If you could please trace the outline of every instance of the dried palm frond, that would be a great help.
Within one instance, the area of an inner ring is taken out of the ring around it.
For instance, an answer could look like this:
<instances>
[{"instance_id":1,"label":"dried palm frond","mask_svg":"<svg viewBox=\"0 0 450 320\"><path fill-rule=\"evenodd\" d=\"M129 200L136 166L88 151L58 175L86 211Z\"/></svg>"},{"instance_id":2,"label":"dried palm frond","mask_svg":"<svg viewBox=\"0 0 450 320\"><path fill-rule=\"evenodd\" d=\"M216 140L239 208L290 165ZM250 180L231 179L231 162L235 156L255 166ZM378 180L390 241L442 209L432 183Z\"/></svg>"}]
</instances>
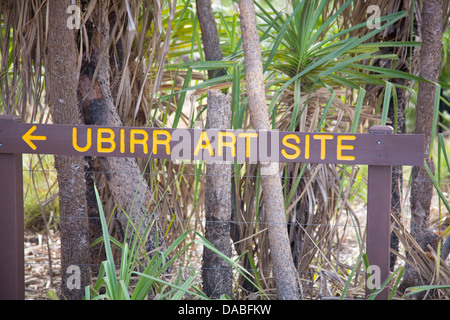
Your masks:
<instances>
[{"instance_id":1,"label":"dried palm frond","mask_svg":"<svg viewBox=\"0 0 450 320\"><path fill-rule=\"evenodd\" d=\"M352 7L344 10L342 18L339 21L340 27L347 28L352 25L363 24L367 23L370 16L377 14L384 16L404 11L408 13L400 20L372 38L367 41L372 42L388 42L393 41L402 43L413 41L421 42L421 26L422 24L421 11L422 0L412 1L396 1L379 0L370 2L362 1L355 1ZM380 48L380 52L385 53L393 53L398 57L398 61L391 61L383 59L374 59L370 65L380 66L400 70L414 74L418 73L418 63L420 47L397 46L399 47L388 47ZM375 108L383 90L378 86L372 86L367 88L368 93L367 96L368 104ZM450 0L442 0L443 11L445 16L443 30L447 29L450 23ZM347 1L343 0L336 0L329 9L327 16L331 15L335 9L340 7ZM361 36L371 31L371 28L361 28L351 32L351 34ZM404 81L394 81L407 88L412 88L414 81L408 83ZM403 103L399 103L400 107L408 104L409 96L407 96Z\"/></svg>"},{"instance_id":2,"label":"dried palm frond","mask_svg":"<svg viewBox=\"0 0 450 320\"><path fill-rule=\"evenodd\" d=\"M398 257L405 261L405 263L411 266L416 273L416 276L420 278L419 285L430 286L429 292L424 295L422 294L419 298L425 298L431 294L432 298L446 299L450 299L450 288L445 288L433 289L432 286L447 285L450 283L450 269L443 259L438 256L433 248L429 245L425 250L419 245L399 219L394 215L391 216L395 219L396 224L393 231L398 237L406 252L406 256L396 251L395 253ZM402 290L404 294L408 292L407 284L402 284Z\"/></svg>"},{"instance_id":3,"label":"dried palm frond","mask_svg":"<svg viewBox=\"0 0 450 320\"><path fill-rule=\"evenodd\" d=\"M165 70L164 66L169 52L170 45L178 45L187 39L174 39L171 30L176 34L182 34L180 24L184 28L188 23L177 23L186 19L188 11L182 5L175 7L175 1L146 0L134 1L85 1L78 0L73 3L81 8L81 22L80 29L72 29L77 36L79 54L79 69L83 60L90 57L93 46L91 32L107 32L94 24L95 6L105 5L108 13L104 18L109 23L108 52L100 53L109 59L111 91L119 116L125 126L164 126L165 122L162 116L168 112L173 114L173 104L161 105L158 100L163 85L175 72ZM48 27L47 8L48 2L43 0L31 1L1 1L0 6L0 22L2 26L0 37L1 46L0 55L1 59L0 80L1 102L0 113L15 114L20 115L24 122L51 122L45 98L46 41ZM167 167L167 163L155 162L155 172L162 171L162 175L157 175L143 168L147 168L145 159L140 161L143 174L149 175L154 187L162 198L160 204L167 214L165 226L169 225L170 218L177 216L180 221L188 221L190 213L188 209L192 201L192 188L195 177L190 166L183 168L175 165ZM114 210L114 200L110 197L104 174L96 167L96 182L108 213ZM172 230L179 230L189 223L173 224ZM192 80L202 79L202 73L192 73ZM178 76L184 81L185 73ZM186 114L181 114L180 118L186 118ZM179 194L180 189L186 191Z\"/></svg>"},{"instance_id":4,"label":"dried palm frond","mask_svg":"<svg viewBox=\"0 0 450 320\"><path fill-rule=\"evenodd\" d=\"M47 2L42 0L34 1L1 1L0 6L0 16L2 28L0 35L0 41L2 45L0 53L1 60L0 79L1 103L0 109L3 113L20 115L24 121L47 122L49 116L44 101L44 69L41 64L45 61L46 22L44 18Z\"/></svg>"}]
</instances>

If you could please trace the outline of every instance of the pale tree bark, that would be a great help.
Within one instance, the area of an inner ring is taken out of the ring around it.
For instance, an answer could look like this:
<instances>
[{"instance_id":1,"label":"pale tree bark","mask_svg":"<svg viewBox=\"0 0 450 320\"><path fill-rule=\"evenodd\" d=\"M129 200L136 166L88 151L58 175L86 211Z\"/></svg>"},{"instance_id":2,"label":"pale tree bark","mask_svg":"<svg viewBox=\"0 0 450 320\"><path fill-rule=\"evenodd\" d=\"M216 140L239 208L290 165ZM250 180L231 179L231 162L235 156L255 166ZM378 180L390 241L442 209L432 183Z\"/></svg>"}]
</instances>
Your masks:
<instances>
[{"instance_id":1,"label":"pale tree bark","mask_svg":"<svg viewBox=\"0 0 450 320\"><path fill-rule=\"evenodd\" d=\"M209 241L221 252L231 258L230 222L232 206L231 179L232 165L224 163L207 163L205 197L205 238ZM205 247L203 253L202 273L203 287L205 293L212 298L218 298L225 294L232 298L233 293L232 278L232 271L230 265L222 258ZM196 8L202 35L203 49L206 61L219 61L223 59L222 51L212 8L211 0L196 0ZM210 90L207 96L207 129L229 129L231 125L231 102L228 96L217 90ZM208 78L212 79L226 74L224 69L208 70Z\"/></svg>"},{"instance_id":2,"label":"pale tree bark","mask_svg":"<svg viewBox=\"0 0 450 320\"><path fill-rule=\"evenodd\" d=\"M205 206L206 223L205 224L205 238L212 243L214 247L231 259L232 249L230 235L231 205L231 178L232 168L229 163L207 162L206 169ZM203 286L205 294L212 298L220 298L221 295L225 294L232 298L233 294L232 277L232 271L231 267L225 260L215 253L204 247L202 270ZM231 98L217 90L209 90L207 100L207 129L229 129L231 121Z\"/></svg>"},{"instance_id":3,"label":"pale tree bark","mask_svg":"<svg viewBox=\"0 0 450 320\"><path fill-rule=\"evenodd\" d=\"M438 0L428 0L422 2L422 44L420 52L420 76L425 79L437 83L439 78L441 58L443 20L442 1ZM433 192L433 185L425 168L413 167L412 172L412 177L411 196L410 200L411 206L411 234L416 241L426 252L428 243L435 248L438 239L437 235L427 229L429 221L431 203ZM431 137L433 119L434 101L436 86L432 83L420 82L419 85L416 109L416 117L415 134L424 134L425 140L425 152L424 159L427 163L434 173L434 164L433 159L429 156ZM401 287L408 287L412 285L417 285L420 281L419 276L412 266L406 265L405 276Z\"/></svg>"},{"instance_id":4,"label":"pale tree bark","mask_svg":"<svg viewBox=\"0 0 450 320\"><path fill-rule=\"evenodd\" d=\"M98 161L102 171L106 176L107 183L115 202L123 208L116 211L116 215L114 235L120 241L126 240L130 244L133 237L138 236L144 244L145 251L149 253L156 249L164 250L166 246L165 240L159 226L159 213L156 207L157 200L150 189L139 168L135 158L110 158L98 157ZM107 17L107 2L100 1L94 10L93 16L96 28L89 27L92 37L90 42L92 53L89 59L84 59L80 75L78 91L78 101L83 111L86 125L123 126L118 114L111 94L110 83L108 48L109 34L109 25ZM137 228L142 225L140 231L136 233L131 225L127 226L130 221ZM129 221L123 210L130 217Z\"/></svg>"},{"instance_id":5,"label":"pale tree bark","mask_svg":"<svg viewBox=\"0 0 450 320\"><path fill-rule=\"evenodd\" d=\"M91 284L91 280L89 264L89 234L84 169L87 164L83 157L73 156L55 156L55 165L58 175L60 214L61 254L62 272L61 295L62 299L79 300L84 297L84 287ZM82 124L82 116L77 104L77 86L78 80L77 57L74 34L66 25L67 14L66 9L71 4L71 0L52 0L48 1L49 12L48 49L46 71L46 82L47 96L53 123L58 124L72 124L77 125Z\"/></svg>"},{"instance_id":6,"label":"pale tree bark","mask_svg":"<svg viewBox=\"0 0 450 320\"><path fill-rule=\"evenodd\" d=\"M271 255L273 263L273 273L277 288L278 300L293 300L299 298L299 290L297 272L293 262L287 230L284 202L281 181L279 175L279 165L275 163L270 163L264 166L261 163L261 183L263 192L265 211L265 218L267 223ZM265 95L260 43L256 23L255 11L251 0L240 0L239 3L241 27L243 43L246 76L246 86L252 127L256 130L271 130Z\"/></svg>"}]
</instances>

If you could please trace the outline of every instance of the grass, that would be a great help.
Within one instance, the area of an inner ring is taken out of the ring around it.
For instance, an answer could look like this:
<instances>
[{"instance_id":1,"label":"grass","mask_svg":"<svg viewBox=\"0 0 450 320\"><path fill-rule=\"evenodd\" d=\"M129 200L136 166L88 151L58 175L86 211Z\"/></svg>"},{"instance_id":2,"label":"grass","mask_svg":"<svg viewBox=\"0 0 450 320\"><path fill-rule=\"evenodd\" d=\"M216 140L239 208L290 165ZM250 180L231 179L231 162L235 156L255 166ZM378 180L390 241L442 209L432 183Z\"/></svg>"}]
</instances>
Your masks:
<instances>
[{"instance_id":1,"label":"grass","mask_svg":"<svg viewBox=\"0 0 450 320\"><path fill-rule=\"evenodd\" d=\"M25 228L28 229L38 231L45 229L45 225L50 228L56 227L59 221L59 210L57 176L54 167L54 160L53 156L45 155L37 155L23 154L23 172L24 200Z\"/></svg>"},{"instance_id":2,"label":"grass","mask_svg":"<svg viewBox=\"0 0 450 320\"><path fill-rule=\"evenodd\" d=\"M172 269L179 256L186 253L191 246L197 244L214 252L227 262L239 273L252 283L250 279L251 275L237 263L220 252L197 231L188 230L172 242L165 252L158 251L151 257L146 257L143 264L138 254L140 248L144 246L141 239L134 239L131 244L125 242L121 244L110 238L105 216L97 189L95 189L101 220L103 233L102 239L108 259L102 262L98 278L95 284L91 287L86 287L85 300L96 300L100 299L115 300L145 300L151 294L154 299L162 299L179 300L184 298L210 300L200 289L200 273L194 268L185 275L182 268ZM113 243L121 250L121 257L120 268L117 273L111 248ZM195 233L195 240L189 241L179 249L180 244L185 243L191 233ZM131 287L131 280L133 276L137 276L137 283ZM259 290L263 294L262 290L254 284ZM104 289L104 293L100 293L102 288ZM140 233L135 229L135 234ZM230 298L223 295L224 299Z\"/></svg>"}]
</instances>

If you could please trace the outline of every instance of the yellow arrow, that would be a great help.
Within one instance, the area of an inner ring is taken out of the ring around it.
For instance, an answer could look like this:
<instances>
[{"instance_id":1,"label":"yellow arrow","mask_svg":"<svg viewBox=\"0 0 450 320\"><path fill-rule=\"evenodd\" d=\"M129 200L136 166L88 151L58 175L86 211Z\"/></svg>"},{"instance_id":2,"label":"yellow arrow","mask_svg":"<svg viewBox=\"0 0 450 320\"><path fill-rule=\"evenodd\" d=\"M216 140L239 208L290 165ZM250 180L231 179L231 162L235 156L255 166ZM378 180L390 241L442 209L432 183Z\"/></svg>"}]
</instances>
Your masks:
<instances>
[{"instance_id":1,"label":"yellow arrow","mask_svg":"<svg viewBox=\"0 0 450 320\"><path fill-rule=\"evenodd\" d=\"M45 140L48 138L45 136L33 136L32 134L37 128L38 127L34 126L32 128L25 133L22 137L23 140L34 150L38 149L32 141L33 140Z\"/></svg>"}]
</instances>

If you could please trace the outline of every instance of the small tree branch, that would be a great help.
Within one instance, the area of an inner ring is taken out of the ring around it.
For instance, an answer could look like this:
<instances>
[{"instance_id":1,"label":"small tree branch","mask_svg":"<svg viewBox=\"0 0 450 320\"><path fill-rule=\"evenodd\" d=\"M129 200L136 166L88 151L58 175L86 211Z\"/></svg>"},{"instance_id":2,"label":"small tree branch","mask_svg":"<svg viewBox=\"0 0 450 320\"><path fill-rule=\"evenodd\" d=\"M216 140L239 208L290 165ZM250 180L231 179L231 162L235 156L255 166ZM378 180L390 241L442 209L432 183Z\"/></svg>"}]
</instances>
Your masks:
<instances>
[{"instance_id":1,"label":"small tree branch","mask_svg":"<svg viewBox=\"0 0 450 320\"><path fill-rule=\"evenodd\" d=\"M265 209L265 217L268 224L269 242L273 264L273 271L278 290L278 299L283 300L295 300L299 298L299 293L297 277L297 271L294 265L287 231L284 202L281 182L277 163L270 163L260 171L264 174L261 179ZM271 130L264 87L263 70L261 60L261 51L258 32L256 26L256 18L252 0L239 0L241 26L243 41L244 54L248 100L251 120L252 125L255 130Z\"/></svg>"}]
</instances>

